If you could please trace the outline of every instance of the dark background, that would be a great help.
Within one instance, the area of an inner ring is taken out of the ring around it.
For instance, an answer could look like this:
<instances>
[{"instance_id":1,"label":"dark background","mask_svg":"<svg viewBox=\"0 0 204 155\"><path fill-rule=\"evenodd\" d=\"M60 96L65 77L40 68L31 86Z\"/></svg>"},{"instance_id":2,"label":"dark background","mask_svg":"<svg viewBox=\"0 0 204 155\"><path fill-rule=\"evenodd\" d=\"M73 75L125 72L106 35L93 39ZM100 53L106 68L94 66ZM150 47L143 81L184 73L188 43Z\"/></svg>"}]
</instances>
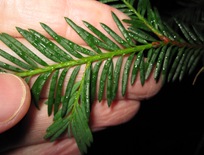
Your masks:
<instances>
[{"instance_id":1,"label":"dark background","mask_svg":"<svg viewBox=\"0 0 204 155\"><path fill-rule=\"evenodd\" d=\"M181 81L165 84L158 94L148 100L142 101L139 113L130 121L124 124L108 128L108 129L93 133L94 135L94 141L88 151L88 155L115 155L119 154L130 155L156 155L160 154L165 155L204 155L204 126L203 128L204 120L204 73L199 76L195 85L192 85L194 78L202 63L200 63L194 73ZM166 20L171 15L185 8L179 4L174 0L169 1L163 0L151 0L151 3L157 7ZM189 8L190 0L186 0ZM181 1L185 3L185 0L183 0Z\"/></svg>"},{"instance_id":2,"label":"dark background","mask_svg":"<svg viewBox=\"0 0 204 155\"><path fill-rule=\"evenodd\" d=\"M165 155L204 155L204 129L203 125L204 121L204 96L203 92L204 88L204 77L202 74L199 78L196 84L192 85L192 78L186 79L181 82L170 83L165 85L157 95L150 99L142 102L140 111L133 119L126 123L118 126L108 128L108 129L94 133L94 141L88 153L91 155L113 155L117 154L132 155L156 155L160 154ZM201 149L198 148L202 145Z\"/></svg>"}]
</instances>

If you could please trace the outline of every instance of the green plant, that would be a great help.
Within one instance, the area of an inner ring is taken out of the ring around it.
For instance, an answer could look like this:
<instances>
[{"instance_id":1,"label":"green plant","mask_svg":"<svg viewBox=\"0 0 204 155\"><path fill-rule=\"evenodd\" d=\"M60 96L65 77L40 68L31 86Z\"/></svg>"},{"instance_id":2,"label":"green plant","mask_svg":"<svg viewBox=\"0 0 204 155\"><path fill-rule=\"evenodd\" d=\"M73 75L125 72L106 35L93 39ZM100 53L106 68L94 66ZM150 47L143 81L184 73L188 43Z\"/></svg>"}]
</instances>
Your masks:
<instances>
[{"instance_id":1,"label":"green plant","mask_svg":"<svg viewBox=\"0 0 204 155\"><path fill-rule=\"evenodd\" d=\"M46 57L55 62L53 65L49 65L20 42L6 33L1 33L0 40L22 58L19 59L0 49L0 56L16 65L12 65L0 60L0 71L10 72L24 78L28 83L32 76L39 75L31 89L33 102L39 109L38 101L42 90L45 83L50 79L50 85L49 96L47 101L48 109L48 115L52 115L52 110L54 107L54 118L53 123L47 130L45 138L54 141L63 133L68 130L68 136L74 136L81 152L87 152L87 147L91 145L93 139L89 124L90 106L95 96L97 80L100 80L98 99L100 102L106 94L108 101L108 105L110 106L115 97L118 90L119 75L122 73L122 95L125 95L129 75L131 78L131 84L134 84L137 76L139 76L143 85L153 71L156 82L162 77L163 82L168 82L178 80L182 80L184 76L192 73L200 59L203 57L204 41L203 36L195 26L187 25L174 17L174 22L178 27L180 31L176 32L163 21L160 16L157 9L151 6L149 0L141 0L136 4L135 0L101 0L102 3L106 3L113 6L127 14L131 18L120 21L116 15L112 13L113 18L124 38L122 38L107 26L101 23L102 28L116 41L114 42L108 38L89 23L83 22L94 35L83 29L74 23L71 19L65 18L66 22L71 26L88 45L91 49L87 49L55 33L48 25L41 23L41 25L44 29L63 49L59 47L44 36L32 29L25 30L18 27L17 29L20 34ZM62 94L62 85L69 69L73 70L68 81L65 94ZM75 81L81 66L81 65L85 65L85 71L80 81ZM102 70L101 78L97 76L102 62L106 62ZM123 26L124 22L130 25L127 29ZM113 64L113 57L117 59L116 65ZM126 63L124 69L121 68L122 63ZM108 52L102 52L102 48ZM124 56L128 57L125 62ZM104 94L106 88L108 93ZM62 108L59 107L62 103Z\"/></svg>"}]
</instances>

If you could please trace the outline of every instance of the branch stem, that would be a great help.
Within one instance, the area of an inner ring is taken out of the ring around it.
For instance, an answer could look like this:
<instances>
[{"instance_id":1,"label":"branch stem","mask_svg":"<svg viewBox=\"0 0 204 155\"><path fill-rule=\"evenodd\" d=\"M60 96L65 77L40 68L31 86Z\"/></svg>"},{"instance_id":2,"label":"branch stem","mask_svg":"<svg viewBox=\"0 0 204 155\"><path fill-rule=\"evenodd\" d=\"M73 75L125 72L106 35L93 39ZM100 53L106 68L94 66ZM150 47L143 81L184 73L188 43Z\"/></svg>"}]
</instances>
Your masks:
<instances>
[{"instance_id":1,"label":"branch stem","mask_svg":"<svg viewBox=\"0 0 204 155\"><path fill-rule=\"evenodd\" d=\"M55 64L41 68L40 68L33 70L17 73L16 74L17 76L24 77L31 76L47 72L54 71L54 70L64 68L71 67L84 64L91 63L96 61L103 60L117 56L124 55L134 52L139 52L139 51L152 48L155 45L151 44L147 44L145 45L135 46L135 47L124 49L118 50L111 52L98 54L94 56L90 56L86 57L76 60L69 61L56 64Z\"/></svg>"},{"instance_id":2,"label":"branch stem","mask_svg":"<svg viewBox=\"0 0 204 155\"><path fill-rule=\"evenodd\" d=\"M149 23L143 16L139 14L133 6L134 5L132 5L125 0L123 0L123 1L130 10L134 12L134 13L138 18L139 19L142 21L143 21L144 24L156 35L162 40L164 41L168 40L165 36L156 29L151 25Z\"/></svg>"}]
</instances>

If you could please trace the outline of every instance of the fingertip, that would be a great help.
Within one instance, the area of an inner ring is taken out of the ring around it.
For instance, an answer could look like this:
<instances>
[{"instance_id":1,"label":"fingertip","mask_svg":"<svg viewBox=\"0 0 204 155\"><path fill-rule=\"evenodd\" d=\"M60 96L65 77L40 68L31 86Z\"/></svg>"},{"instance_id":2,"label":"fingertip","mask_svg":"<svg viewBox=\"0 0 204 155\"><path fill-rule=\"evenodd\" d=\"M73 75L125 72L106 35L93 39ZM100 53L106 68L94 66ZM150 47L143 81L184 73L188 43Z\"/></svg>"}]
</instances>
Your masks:
<instances>
[{"instance_id":1,"label":"fingertip","mask_svg":"<svg viewBox=\"0 0 204 155\"><path fill-rule=\"evenodd\" d=\"M29 109L31 96L30 93L29 88L25 81L19 77L12 74L6 73L0 73L0 133L1 133L9 129L15 125L24 117L28 110Z\"/></svg>"},{"instance_id":2,"label":"fingertip","mask_svg":"<svg viewBox=\"0 0 204 155\"><path fill-rule=\"evenodd\" d=\"M92 110L90 124L93 131L97 131L105 128L109 126L115 126L127 122L131 119L136 115L140 108L140 102L135 100L117 100L113 101L113 102L109 108L106 100L104 100L104 101L100 103L97 100L92 106Z\"/></svg>"}]
</instances>

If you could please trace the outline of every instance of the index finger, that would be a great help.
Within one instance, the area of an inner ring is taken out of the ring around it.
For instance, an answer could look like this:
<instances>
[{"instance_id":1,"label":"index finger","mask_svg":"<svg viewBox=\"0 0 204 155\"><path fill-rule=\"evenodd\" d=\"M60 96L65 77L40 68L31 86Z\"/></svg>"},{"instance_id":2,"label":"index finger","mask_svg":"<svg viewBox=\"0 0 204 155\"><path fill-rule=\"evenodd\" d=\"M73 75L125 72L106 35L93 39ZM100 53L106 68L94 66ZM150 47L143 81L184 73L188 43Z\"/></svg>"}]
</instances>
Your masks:
<instances>
[{"instance_id":1,"label":"index finger","mask_svg":"<svg viewBox=\"0 0 204 155\"><path fill-rule=\"evenodd\" d=\"M116 25L115 25L111 16L111 11L115 12L119 17L121 19L127 18L127 16L115 9L99 2L91 0L74 0L76 1L70 0L61 0L59 3L54 0L41 1L35 0L31 0L29 1L25 0L17 1L13 0L9 1L5 0L2 0L0 4L0 32L4 32L9 34L15 37L21 37L21 35L17 32L15 28L16 26L27 29L28 28L33 28L37 31L48 37L49 37L47 33L43 30L39 23L41 22L46 24L50 26L55 32L79 44L84 43L73 30L69 27L64 18L67 17L73 20L77 24L84 27L82 20L86 21L93 24L98 29L105 33L103 29L101 28L100 23L104 23L106 24L117 32Z\"/></svg>"}]
</instances>

